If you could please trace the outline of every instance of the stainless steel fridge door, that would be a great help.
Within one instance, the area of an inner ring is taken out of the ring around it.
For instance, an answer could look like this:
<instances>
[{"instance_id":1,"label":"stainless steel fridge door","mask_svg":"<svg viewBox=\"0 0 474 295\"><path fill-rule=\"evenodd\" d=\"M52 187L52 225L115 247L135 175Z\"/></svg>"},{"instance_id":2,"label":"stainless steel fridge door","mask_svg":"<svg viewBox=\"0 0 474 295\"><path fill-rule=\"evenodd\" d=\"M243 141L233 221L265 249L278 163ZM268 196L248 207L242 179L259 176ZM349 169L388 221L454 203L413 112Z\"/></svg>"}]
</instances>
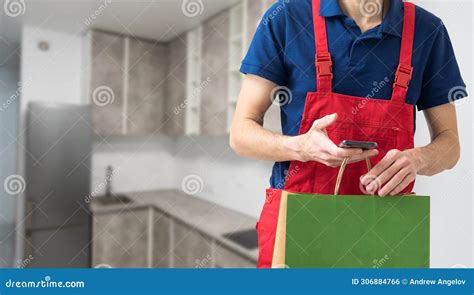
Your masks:
<instances>
[{"instance_id":1,"label":"stainless steel fridge door","mask_svg":"<svg viewBox=\"0 0 474 295\"><path fill-rule=\"evenodd\" d=\"M90 236L90 226L86 225L84 226L56 228L41 230L27 231L25 243L25 253L23 267L32 268L89 268L91 263L90 258L90 240L84 239L84 237Z\"/></svg>"},{"instance_id":2,"label":"stainless steel fridge door","mask_svg":"<svg viewBox=\"0 0 474 295\"><path fill-rule=\"evenodd\" d=\"M26 201L29 207L26 214L27 228L32 229L50 228L69 225L90 224L90 217L87 200L90 189L90 162L92 147L92 129L90 123L90 111L88 106L82 106L44 103L33 103L28 106L26 144L25 150L26 158Z\"/></svg>"}]
</instances>

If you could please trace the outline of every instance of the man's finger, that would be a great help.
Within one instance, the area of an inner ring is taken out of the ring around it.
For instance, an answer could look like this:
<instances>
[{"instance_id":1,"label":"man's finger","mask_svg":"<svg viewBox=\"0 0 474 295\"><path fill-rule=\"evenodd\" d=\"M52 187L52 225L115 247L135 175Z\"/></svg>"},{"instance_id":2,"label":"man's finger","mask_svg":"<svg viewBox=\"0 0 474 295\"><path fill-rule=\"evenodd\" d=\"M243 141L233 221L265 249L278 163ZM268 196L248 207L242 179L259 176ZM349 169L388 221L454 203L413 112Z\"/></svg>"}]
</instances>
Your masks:
<instances>
[{"instance_id":1,"label":"man's finger","mask_svg":"<svg viewBox=\"0 0 474 295\"><path fill-rule=\"evenodd\" d=\"M379 177L381 173L390 167L396 160L397 159L395 150L391 151L389 151L383 159L365 175L361 177L361 183L365 186L366 186L375 178Z\"/></svg>"},{"instance_id":2,"label":"man's finger","mask_svg":"<svg viewBox=\"0 0 474 295\"><path fill-rule=\"evenodd\" d=\"M397 175L398 172L404 168L404 164L399 162L401 161L395 161L395 162L378 176L375 177L378 179L374 180L377 182L376 186L382 186L386 183L390 181L393 177ZM374 185L373 181L371 182L370 182L366 185L366 189L373 192L376 188L377 189Z\"/></svg>"},{"instance_id":3,"label":"man's finger","mask_svg":"<svg viewBox=\"0 0 474 295\"><path fill-rule=\"evenodd\" d=\"M405 177L405 178L398 186L389 193L392 196L398 195L401 192L407 187L408 187L413 180L412 179L412 175L410 174Z\"/></svg>"},{"instance_id":4,"label":"man's finger","mask_svg":"<svg viewBox=\"0 0 474 295\"><path fill-rule=\"evenodd\" d=\"M393 175L386 185L383 185L378 194L383 197L389 194L397 187L401 184L406 177L410 174L410 170L408 169L401 169Z\"/></svg>"},{"instance_id":5,"label":"man's finger","mask_svg":"<svg viewBox=\"0 0 474 295\"><path fill-rule=\"evenodd\" d=\"M312 126L311 129L312 130L322 130L328 127L334 123L337 119L338 116L335 112L335 114L329 115L314 121Z\"/></svg>"}]
</instances>

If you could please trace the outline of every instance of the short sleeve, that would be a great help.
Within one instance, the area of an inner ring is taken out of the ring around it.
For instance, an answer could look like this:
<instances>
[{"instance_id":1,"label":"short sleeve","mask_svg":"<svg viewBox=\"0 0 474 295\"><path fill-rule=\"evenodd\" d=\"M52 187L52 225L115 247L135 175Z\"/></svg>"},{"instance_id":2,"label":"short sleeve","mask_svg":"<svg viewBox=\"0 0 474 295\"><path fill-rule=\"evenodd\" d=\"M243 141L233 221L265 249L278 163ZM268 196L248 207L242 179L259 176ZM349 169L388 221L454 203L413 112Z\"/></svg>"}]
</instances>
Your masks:
<instances>
[{"instance_id":1,"label":"short sleeve","mask_svg":"<svg viewBox=\"0 0 474 295\"><path fill-rule=\"evenodd\" d=\"M418 110L423 110L449 103L459 99L467 97L467 93L466 86L462 78L451 41L445 26L441 23L427 62L423 77L423 84L420 98L417 103Z\"/></svg>"},{"instance_id":2,"label":"short sleeve","mask_svg":"<svg viewBox=\"0 0 474 295\"><path fill-rule=\"evenodd\" d=\"M280 3L275 3L264 15L259 25L246 55L241 66L240 71L245 74L251 74L256 75L271 81L278 85L285 85L286 79L284 60L284 54L286 31L286 7Z\"/></svg>"}]
</instances>

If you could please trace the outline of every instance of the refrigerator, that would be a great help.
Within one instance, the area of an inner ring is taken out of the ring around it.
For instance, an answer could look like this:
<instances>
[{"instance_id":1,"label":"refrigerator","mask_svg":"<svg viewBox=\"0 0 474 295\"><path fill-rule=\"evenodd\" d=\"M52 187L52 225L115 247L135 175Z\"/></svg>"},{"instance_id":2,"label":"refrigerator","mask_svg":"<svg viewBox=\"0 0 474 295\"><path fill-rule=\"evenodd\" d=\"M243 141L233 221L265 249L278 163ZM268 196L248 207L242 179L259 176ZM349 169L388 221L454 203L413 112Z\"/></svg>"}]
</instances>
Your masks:
<instances>
[{"instance_id":1,"label":"refrigerator","mask_svg":"<svg viewBox=\"0 0 474 295\"><path fill-rule=\"evenodd\" d=\"M91 160L92 146L92 131L89 106L83 105L71 105L52 103L42 103L36 102L28 105L26 117L26 144L23 148L25 155L25 181L26 185L25 194L25 252L24 259L29 262L25 267L36 268L87 268L91 266L91 214L89 206Z\"/></svg>"}]
</instances>

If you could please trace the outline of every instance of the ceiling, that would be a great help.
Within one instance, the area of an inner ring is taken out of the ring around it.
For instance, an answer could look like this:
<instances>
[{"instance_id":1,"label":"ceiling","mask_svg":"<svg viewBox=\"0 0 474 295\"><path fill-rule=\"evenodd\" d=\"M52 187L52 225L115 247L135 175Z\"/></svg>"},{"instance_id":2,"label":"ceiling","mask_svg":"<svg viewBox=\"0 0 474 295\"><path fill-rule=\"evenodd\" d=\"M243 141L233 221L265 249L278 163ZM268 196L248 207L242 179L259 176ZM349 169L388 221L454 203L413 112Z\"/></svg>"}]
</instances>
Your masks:
<instances>
[{"instance_id":1,"label":"ceiling","mask_svg":"<svg viewBox=\"0 0 474 295\"><path fill-rule=\"evenodd\" d=\"M82 33L92 28L99 29L161 41L167 41L184 32L196 26L204 20L235 4L241 0L0 0L0 39L6 40L10 43L19 43L21 39L21 25L32 25L61 32L74 33Z\"/></svg>"}]
</instances>

